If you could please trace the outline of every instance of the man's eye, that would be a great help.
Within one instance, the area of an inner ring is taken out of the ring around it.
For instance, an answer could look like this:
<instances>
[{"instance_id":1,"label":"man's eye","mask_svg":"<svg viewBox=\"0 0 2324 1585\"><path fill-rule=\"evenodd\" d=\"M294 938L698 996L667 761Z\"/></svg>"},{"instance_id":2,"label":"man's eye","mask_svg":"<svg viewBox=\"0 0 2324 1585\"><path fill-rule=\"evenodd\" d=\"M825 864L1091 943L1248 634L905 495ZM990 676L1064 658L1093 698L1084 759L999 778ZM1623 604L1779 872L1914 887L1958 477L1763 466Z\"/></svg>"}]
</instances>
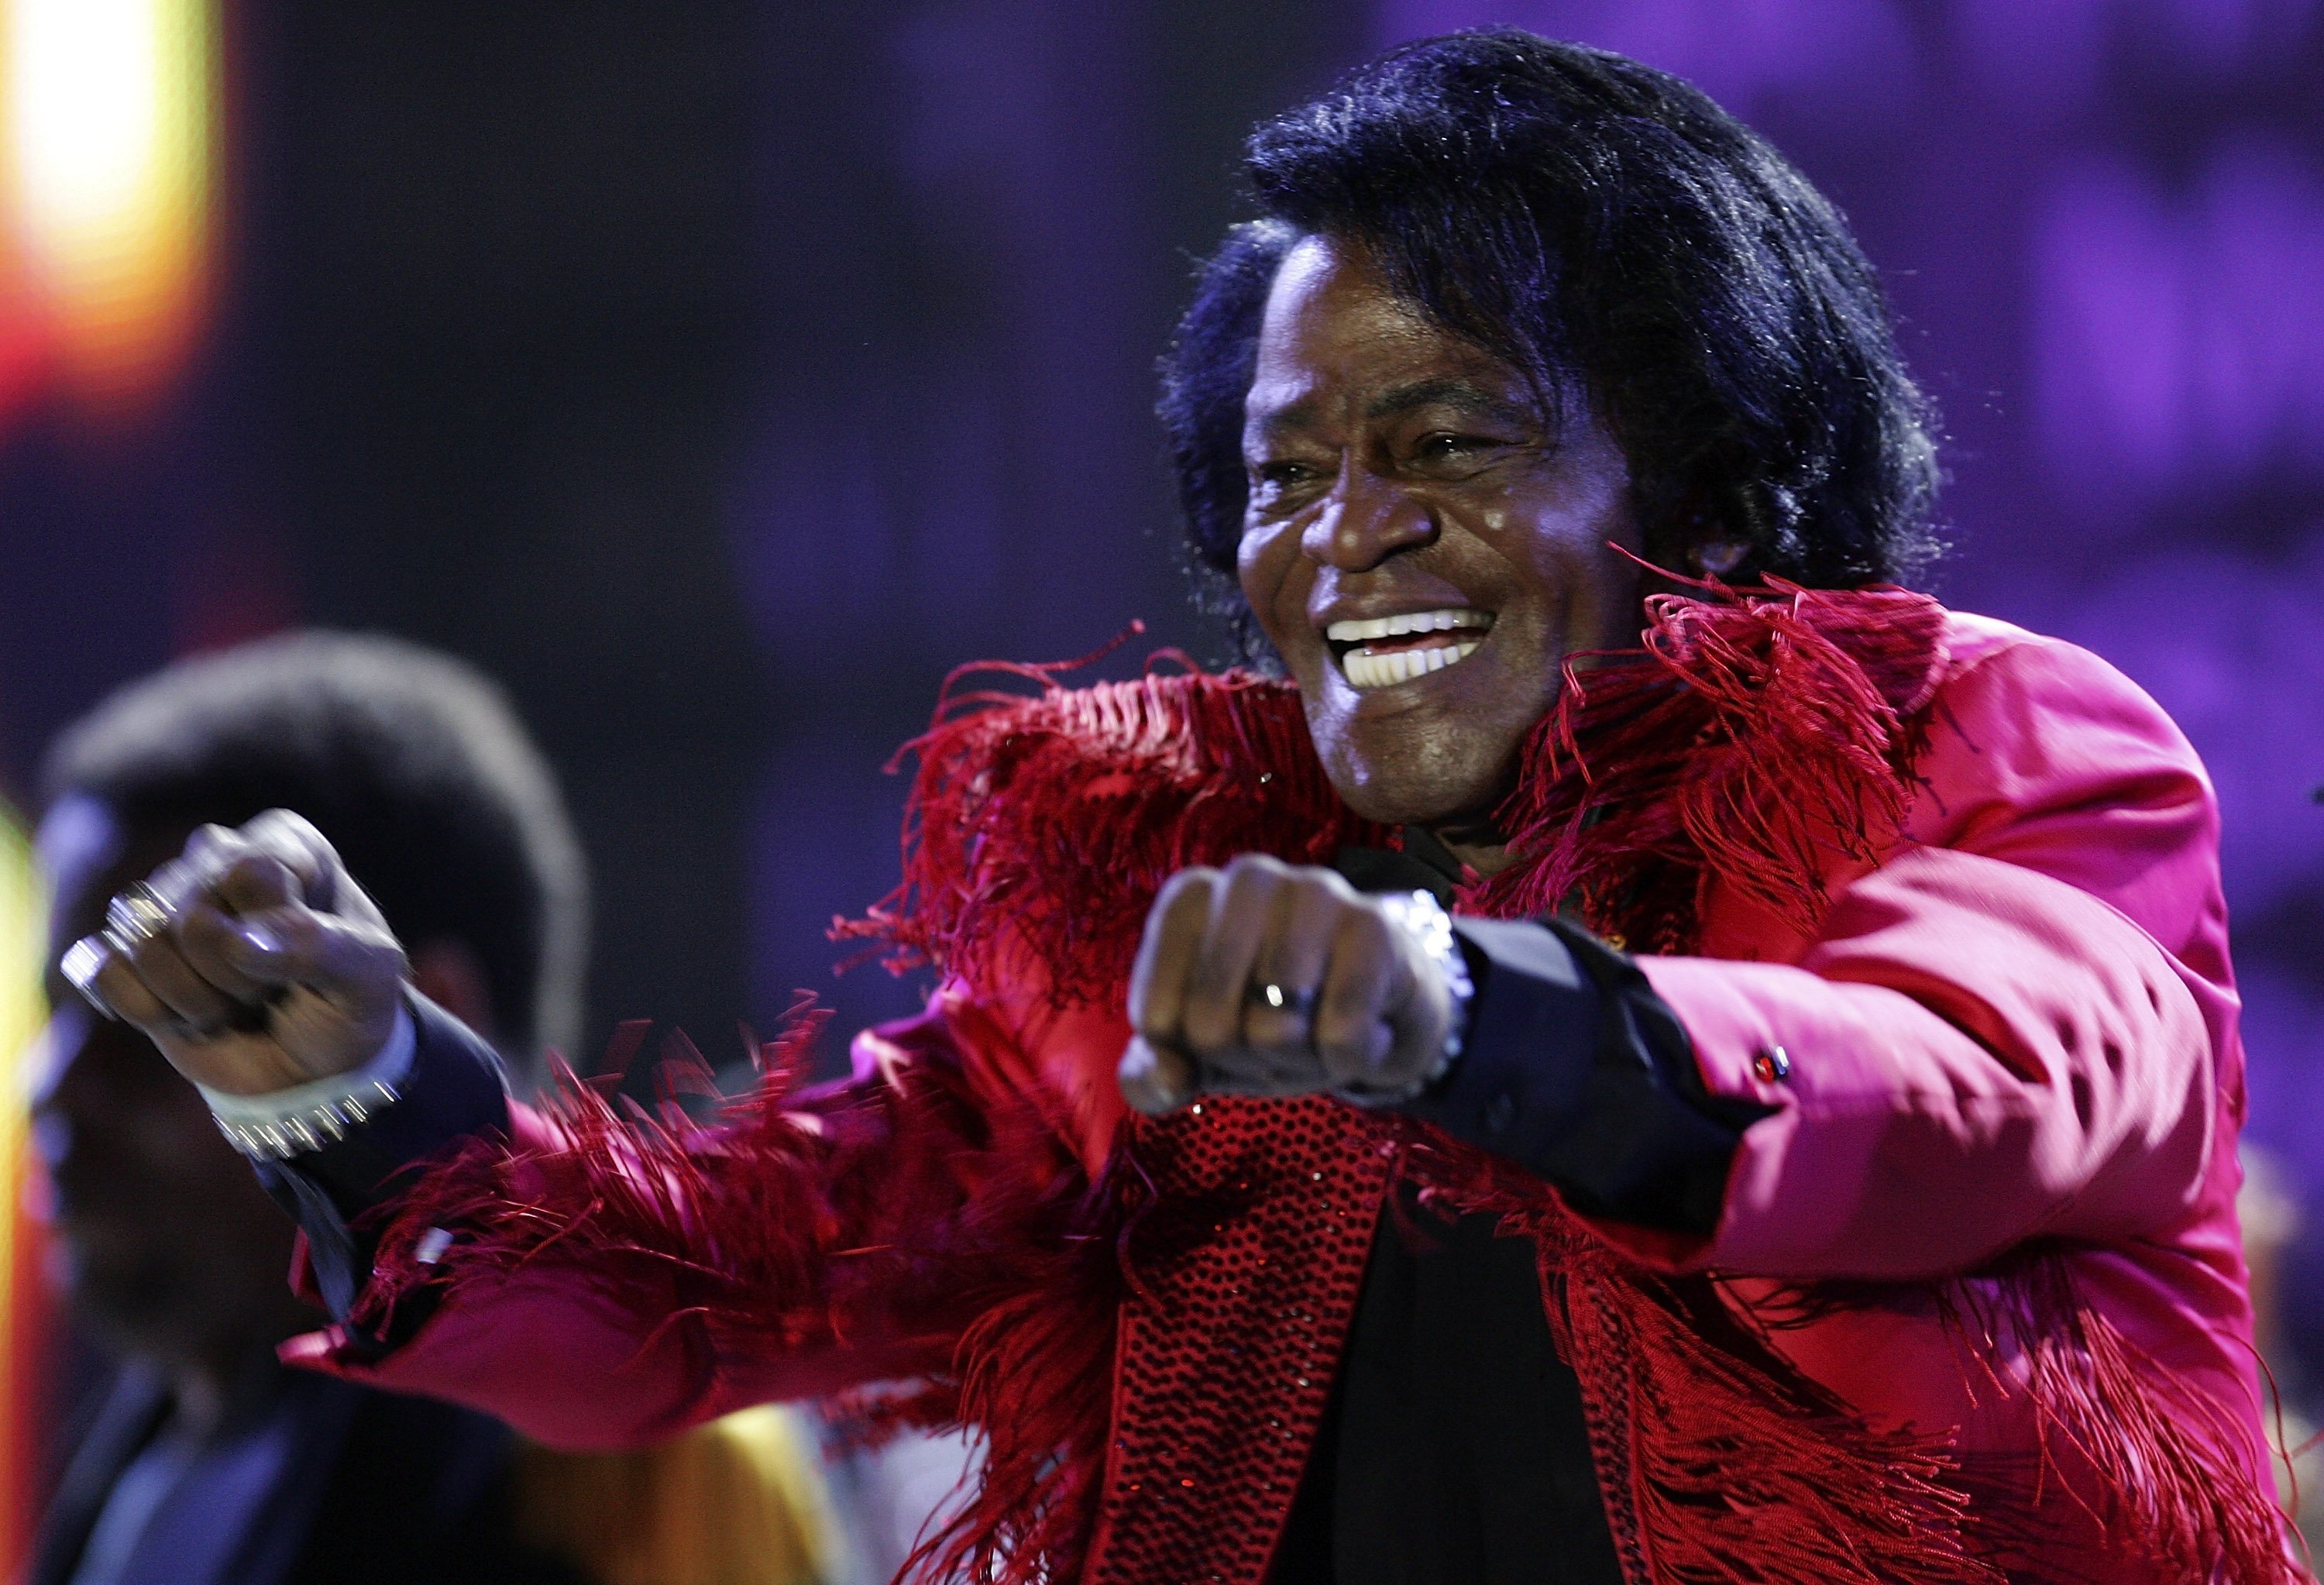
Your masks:
<instances>
[{"instance_id":1,"label":"man's eye","mask_svg":"<svg viewBox=\"0 0 2324 1585\"><path fill-rule=\"evenodd\" d=\"M1450 432L1434 432L1422 438L1416 448L1416 456L1423 461L1455 461L1465 460L1498 447L1505 443L1486 437Z\"/></svg>"},{"instance_id":2,"label":"man's eye","mask_svg":"<svg viewBox=\"0 0 2324 1585\"><path fill-rule=\"evenodd\" d=\"M1305 464L1292 461L1271 461L1259 465L1253 471L1255 482L1264 487L1276 490L1288 489L1308 482L1314 475L1314 471Z\"/></svg>"}]
</instances>

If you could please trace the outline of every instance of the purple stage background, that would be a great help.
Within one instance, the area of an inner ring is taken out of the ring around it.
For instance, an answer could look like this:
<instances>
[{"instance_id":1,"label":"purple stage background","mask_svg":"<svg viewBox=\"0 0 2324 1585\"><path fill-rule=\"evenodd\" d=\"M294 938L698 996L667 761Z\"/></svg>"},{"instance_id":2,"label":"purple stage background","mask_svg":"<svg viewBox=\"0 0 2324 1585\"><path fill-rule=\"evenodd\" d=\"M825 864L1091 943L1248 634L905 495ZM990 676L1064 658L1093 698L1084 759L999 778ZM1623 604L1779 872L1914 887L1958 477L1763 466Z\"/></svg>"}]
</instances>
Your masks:
<instances>
[{"instance_id":1,"label":"purple stage background","mask_svg":"<svg viewBox=\"0 0 2324 1585\"><path fill-rule=\"evenodd\" d=\"M2324 0L868 0L857 6L634 0L240 0L226 7L232 95L220 299L208 337L172 399L130 427L91 425L53 395L0 422L0 769L20 799L46 736L112 684L180 651L301 620L390 628L473 655L505 677L570 781L602 881L592 1043L622 1016L682 1024L723 1055L737 1015L767 1027L801 984L826 991L845 1026L909 1009L916 989L867 968L834 982L824 926L891 882L900 786L879 771L961 660L1081 654L1143 616L1150 640L1209 649L1178 597L1150 384L1191 259L1235 216L1231 171L1240 129L1390 41L1500 21L1619 49L1692 77L1773 138L1849 212L1902 312L1908 354L1947 418L1946 599L2085 642L2144 682L2195 739L2219 784L2253 1069L2252 1129L2323 1209L2324 867ZM2293 1338L2324 1362L2324 1239L2300 1244Z\"/></svg>"}]
</instances>

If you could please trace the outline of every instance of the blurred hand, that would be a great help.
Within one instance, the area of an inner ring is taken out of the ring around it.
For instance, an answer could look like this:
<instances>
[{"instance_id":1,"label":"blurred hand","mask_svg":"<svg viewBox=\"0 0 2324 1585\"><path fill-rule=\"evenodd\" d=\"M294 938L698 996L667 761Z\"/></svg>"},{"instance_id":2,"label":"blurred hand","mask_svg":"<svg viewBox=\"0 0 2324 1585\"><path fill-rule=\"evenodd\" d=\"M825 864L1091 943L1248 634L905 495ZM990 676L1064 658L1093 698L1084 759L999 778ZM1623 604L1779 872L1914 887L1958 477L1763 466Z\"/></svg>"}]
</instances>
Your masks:
<instances>
[{"instance_id":1,"label":"blurred hand","mask_svg":"<svg viewBox=\"0 0 2324 1585\"><path fill-rule=\"evenodd\" d=\"M207 825L191 836L182 855L154 872L143 897L151 935L109 929L76 945L68 959L69 975L100 1011L123 1018L148 1037L184 1076L216 1090L240 1094L265 1093L360 1067L381 1051L392 1030L407 967L402 951L373 901L355 884L329 843L301 816L278 808L235 830Z\"/></svg>"},{"instance_id":2,"label":"blurred hand","mask_svg":"<svg viewBox=\"0 0 2324 1585\"><path fill-rule=\"evenodd\" d=\"M1119 1067L1119 1082L1130 1105L1149 1115L1168 1112L1206 1093L1279 1096L1339 1091L1393 1092L1425 1074L1443 1053L1452 1011L1450 991L1412 934L1333 871L1247 854L1224 869L1192 868L1171 877L1150 910L1129 992L1132 1037Z\"/></svg>"}]
</instances>

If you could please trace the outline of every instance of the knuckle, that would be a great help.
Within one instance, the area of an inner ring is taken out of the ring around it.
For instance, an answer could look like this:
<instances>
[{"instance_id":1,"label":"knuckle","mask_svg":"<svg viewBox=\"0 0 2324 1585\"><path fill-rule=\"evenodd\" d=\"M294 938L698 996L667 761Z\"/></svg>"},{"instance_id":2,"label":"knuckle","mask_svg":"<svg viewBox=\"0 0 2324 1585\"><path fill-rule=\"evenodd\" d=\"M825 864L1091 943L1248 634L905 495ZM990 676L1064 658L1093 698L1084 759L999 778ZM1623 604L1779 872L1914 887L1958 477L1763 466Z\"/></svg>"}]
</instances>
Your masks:
<instances>
[{"instance_id":1,"label":"knuckle","mask_svg":"<svg viewBox=\"0 0 2324 1585\"><path fill-rule=\"evenodd\" d=\"M1167 880L1157 897L1150 916L1156 921L1165 921L1207 908L1212 885L1217 875L1217 871L1201 869L1189 869L1178 872Z\"/></svg>"},{"instance_id":2,"label":"knuckle","mask_svg":"<svg viewBox=\"0 0 2324 1585\"><path fill-rule=\"evenodd\" d=\"M217 880L222 884L246 886L272 878L281 869L279 862L263 854L244 852L236 855L224 864L217 873Z\"/></svg>"},{"instance_id":3,"label":"knuckle","mask_svg":"<svg viewBox=\"0 0 2324 1585\"><path fill-rule=\"evenodd\" d=\"M272 838L286 834L296 833L308 823L287 807L276 806L263 811L249 821L243 828L244 834L253 838L265 837Z\"/></svg>"},{"instance_id":4,"label":"knuckle","mask_svg":"<svg viewBox=\"0 0 2324 1585\"><path fill-rule=\"evenodd\" d=\"M1294 881L1300 889L1304 899L1314 905L1332 904L1352 905L1360 903L1360 897L1345 879L1334 871L1318 867L1308 867L1293 871Z\"/></svg>"},{"instance_id":5,"label":"knuckle","mask_svg":"<svg viewBox=\"0 0 2324 1585\"><path fill-rule=\"evenodd\" d=\"M1219 871L1206 867L1195 866L1178 871L1167 880L1162 889L1161 896L1166 899L1174 898L1191 889L1205 887L1218 875Z\"/></svg>"},{"instance_id":6,"label":"knuckle","mask_svg":"<svg viewBox=\"0 0 2324 1585\"><path fill-rule=\"evenodd\" d=\"M220 854L237 851L244 844L241 836L228 827L213 823L200 825L188 838L183 852L186 858L197 861L208 860Z\"/></svg>"},{"instance_id":7,"label":"knuckle","mask_svg":"<svg viewBox=\"0 0 2324 1585\"><path fill-rule=\"evenodd\" d=\"M295 867L315 868L337 857L318 830L305 817L289 809L277 807L259 815L244 828L245 837Z\"/></svg>"},{"instance_id":8,"label":"knuckle","mask_svg":"<svg viewBox=\"0 0 2324 1585\"><path fill-rule=\"evenodd\" d=\"M1246 854L1232 861L1225 873L1225 892L1229 898L1240 900L1270 894L1286 881L1290 871L1280 862L1264 855Z\"/></svg>"}]
</instances>

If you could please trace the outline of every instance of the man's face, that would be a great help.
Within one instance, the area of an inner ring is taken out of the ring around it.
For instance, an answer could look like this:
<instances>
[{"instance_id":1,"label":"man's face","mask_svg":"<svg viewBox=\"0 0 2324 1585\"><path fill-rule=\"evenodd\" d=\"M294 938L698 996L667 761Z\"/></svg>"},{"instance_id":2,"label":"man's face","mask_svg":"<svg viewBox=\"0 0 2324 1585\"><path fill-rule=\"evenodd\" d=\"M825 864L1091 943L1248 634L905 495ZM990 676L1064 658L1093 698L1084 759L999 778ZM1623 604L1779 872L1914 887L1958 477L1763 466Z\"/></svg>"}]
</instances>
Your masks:
<instances>
[{"instance_id":1,"label":"man's face","mask_svg":"<svg viewBox=\"0 0 2324 1585\"><path fill-rule=\"evenodd\" d=\"M206 1361L288 1332L298 1320L285 1282L292 1229L263 1193L246 1162L221 1138L198 1094L143 1037L124 1025L98 1018L62 981L57 961L69 943L101 927L107 899L180 851L185 832L124 830L103 806L84 798L63 799L42 826L38 846L54 896L47 975L53 1016L40 1038L34 1084L34 1138L51 1183L64 1279L77 1307L120 1347L171 1364Z\"/></svg>"},{"instance_id":2,"label":"man's face","mask_svg":"<svg viewBox=\"0 0 2324 1585\"><path fill-rule=\"evenodd\" d=\"M1578 401L1565 427L1554 429L1520 374L1435 326L1392 293L1360 253L1311 236L1286 257L1266 305L1243 438L1251 492L1239 557L1242 592L1297 684L1317 751L1341 795L1357 813L1381 822L1452 825L1486 816L1511 787L1526 733L1554 704L1566 656L1637 641L1638 567L1612 547L1638 549L1620 450Z\"/></svg>"}]
</instances>

